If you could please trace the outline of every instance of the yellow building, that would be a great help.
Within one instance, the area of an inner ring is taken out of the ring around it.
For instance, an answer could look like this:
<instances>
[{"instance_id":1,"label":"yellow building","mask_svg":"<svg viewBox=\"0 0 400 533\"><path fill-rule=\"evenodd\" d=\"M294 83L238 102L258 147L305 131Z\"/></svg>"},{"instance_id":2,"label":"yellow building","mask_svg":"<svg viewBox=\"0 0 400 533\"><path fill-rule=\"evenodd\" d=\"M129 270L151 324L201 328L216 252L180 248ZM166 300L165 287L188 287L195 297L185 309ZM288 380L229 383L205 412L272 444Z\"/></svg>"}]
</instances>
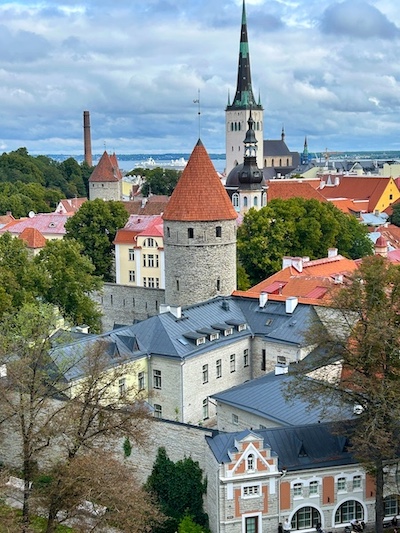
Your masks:
<instances>
[{"instance_id":1,"label":"yellow building","mask_svg":"<svg viewBox=\"0 0 400 533\"><path fill-rule=\"evenodd\" d=\"M125 227L117 232L114 242L115 248L115 258L116 280L117 284L127 285L139 287L156 288L164 289L165 285L164 271L163 221L161 215L131 215Z\"/></svg>"}]
</instances>

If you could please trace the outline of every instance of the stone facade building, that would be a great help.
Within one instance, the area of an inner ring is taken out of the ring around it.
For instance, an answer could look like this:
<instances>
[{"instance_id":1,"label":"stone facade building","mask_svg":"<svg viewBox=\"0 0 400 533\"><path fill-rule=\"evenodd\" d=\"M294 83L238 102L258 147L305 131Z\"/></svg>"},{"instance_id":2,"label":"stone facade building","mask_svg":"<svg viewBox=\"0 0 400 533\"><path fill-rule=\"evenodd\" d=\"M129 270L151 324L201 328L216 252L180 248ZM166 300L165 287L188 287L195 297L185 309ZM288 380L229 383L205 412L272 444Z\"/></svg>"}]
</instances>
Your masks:
<instances>
[{"instance_id":1,"label":"stone facade building","mask_svg":"<svg viewBox=\"0 0 400 533\"><path fill-rule=\"evenodd\" d=\"M93 200L97 199L118 201L122 200L122 175L118 165L117 159L115 154L110 155L105 151L99 161L89 179L89 200Z\"/></svg>"}]
</instances>

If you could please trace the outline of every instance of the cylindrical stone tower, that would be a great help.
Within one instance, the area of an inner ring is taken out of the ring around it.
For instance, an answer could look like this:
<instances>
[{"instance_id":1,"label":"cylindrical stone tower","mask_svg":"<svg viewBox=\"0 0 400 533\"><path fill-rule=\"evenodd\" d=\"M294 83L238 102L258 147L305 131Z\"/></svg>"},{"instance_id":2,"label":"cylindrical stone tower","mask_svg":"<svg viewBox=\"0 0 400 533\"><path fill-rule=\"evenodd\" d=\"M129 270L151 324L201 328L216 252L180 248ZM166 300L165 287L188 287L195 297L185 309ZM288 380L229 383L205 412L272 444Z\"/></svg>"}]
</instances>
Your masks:
<instances>
[{"instance_id":1,"label":"cylindrical stone tower","mask_svg":"<svg viewBox=\"0 0 400 533\"><path fill-rule=\"evenodd\" d=\"M212 163L200 139L194 149L164 212L165 284L165 303L169 305L185 306L204 301L219 295L230 295L236 288L236 213Z\"/></svg>"}]
</instances>

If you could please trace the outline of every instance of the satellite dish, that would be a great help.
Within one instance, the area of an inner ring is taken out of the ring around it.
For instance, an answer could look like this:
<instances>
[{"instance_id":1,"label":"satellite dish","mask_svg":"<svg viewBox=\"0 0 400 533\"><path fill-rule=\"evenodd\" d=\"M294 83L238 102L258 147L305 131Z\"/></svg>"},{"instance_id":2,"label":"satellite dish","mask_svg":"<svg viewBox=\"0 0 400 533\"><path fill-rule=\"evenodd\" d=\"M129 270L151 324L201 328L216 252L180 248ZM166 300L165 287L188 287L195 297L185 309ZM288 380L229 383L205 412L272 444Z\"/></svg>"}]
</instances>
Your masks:
<instances>
[{"instance_id":1,"label":"satellite dish","mask_svg":"<svg viewBox=\"0 0 400 533\"><path fill-rule=\"evenodd\" d=\"M28 214L28 217L31 218L35 217L35 213L34 211L30 211Z\"/></svg>"}]
</instances>

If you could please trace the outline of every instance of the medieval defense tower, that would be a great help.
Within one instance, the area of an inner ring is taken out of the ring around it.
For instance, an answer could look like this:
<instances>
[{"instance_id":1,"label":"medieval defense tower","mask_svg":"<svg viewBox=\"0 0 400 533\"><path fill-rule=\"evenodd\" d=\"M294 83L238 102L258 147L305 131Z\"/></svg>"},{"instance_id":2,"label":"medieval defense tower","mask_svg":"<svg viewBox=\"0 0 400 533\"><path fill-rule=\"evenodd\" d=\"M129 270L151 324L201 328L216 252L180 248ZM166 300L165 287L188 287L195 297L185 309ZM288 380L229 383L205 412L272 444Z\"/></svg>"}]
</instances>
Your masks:
<instances>
[{"instance_id":1,"label":"medieval defense tower","mask_svg":"<svg viewBox=\"0 0 400 533\"><path fill-rule=\"evenodd\" d=\"M243 0L241 32L236 93L233 102L228 101L226 109L226 166L225 171L227 175L237 165L243 162L243 142L247 128L247 123L251 113L254 123L254 130L258 145L257 160L257 164L260 169L264 168L263 157L263 108L260 101L256 102L253 92L251 80L250 60L246 17L245 0Z\"/></svg>"},{"instance_id":2,"label":"medieval defense tower","mask_svg":"<svg viewBox=\"0 0 400 533\"><path fill-rule=\"evenodd\" d=\"M165 303L169 305L184 306L207 300L218 295L230 295L236 288L236 221L237 215L210 159L200 139L196 145L163 214L164 224L164 241L166 270L165 275Z\"/></svg>"}]
</instances>

